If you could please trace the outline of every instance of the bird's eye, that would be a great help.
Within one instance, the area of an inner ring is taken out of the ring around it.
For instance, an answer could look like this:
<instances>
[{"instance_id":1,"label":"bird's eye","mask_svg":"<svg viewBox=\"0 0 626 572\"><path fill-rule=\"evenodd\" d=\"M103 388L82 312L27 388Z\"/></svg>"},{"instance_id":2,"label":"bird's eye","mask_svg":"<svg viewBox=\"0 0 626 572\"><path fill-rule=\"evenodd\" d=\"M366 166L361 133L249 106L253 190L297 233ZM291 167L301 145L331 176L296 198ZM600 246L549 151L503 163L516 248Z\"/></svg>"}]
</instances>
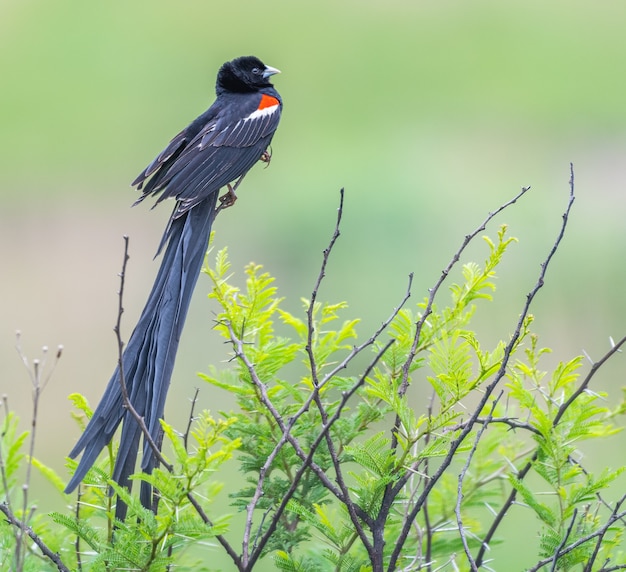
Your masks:
<instances>
[{"instance_id":1,"label":"bird's eye","mask_svg":"<svg viewBox=\"0 0 626 572\"><path fill-rule=\"evenodd\" d=\"M254 67L252 70L252 73L255 74L259 74L261 71L258 67Z\"/></svg>"}]
</instances>

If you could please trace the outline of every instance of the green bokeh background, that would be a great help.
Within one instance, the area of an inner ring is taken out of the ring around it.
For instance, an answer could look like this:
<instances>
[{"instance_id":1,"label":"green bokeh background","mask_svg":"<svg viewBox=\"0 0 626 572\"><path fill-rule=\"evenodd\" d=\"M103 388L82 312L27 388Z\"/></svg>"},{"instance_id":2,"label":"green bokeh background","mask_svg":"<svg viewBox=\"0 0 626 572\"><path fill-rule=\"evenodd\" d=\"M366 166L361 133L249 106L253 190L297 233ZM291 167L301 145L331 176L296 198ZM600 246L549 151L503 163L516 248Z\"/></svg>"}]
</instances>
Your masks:
<instances>
[{"instance_id":1,"label":"green bokeh background","mask_svg":"<svg viewBox=\"0 0 626 572\"><path fill-rule=\"evenodd\" d=\"M320 297L332 301L349 300L351 316L363 316L363 336L384 319L404 293L408 272L415 272L412 304L424 296L465 236L490 212L529 184L533 190L521 203L498 218L520 239L501 268L497 299L477 320L487 342L508 336L557 232L568 195L569 162L575 163L577 197L568 233L534 309L542 342L556 350L545 366L586 351L596 359L609 347L609 338L626 334L625 270L626 90L626 4L614 0L532 1L318 1L314 3L275 1L83 1L2 0L0 7L0 274L0 390L26 419L31 396L27 376L14 349L14 330L21 329L23 347L29 358L38 356L42 345L64 344L64 355L42 402L36 454L64 475L63 459L77 435L65 396L79 390L95 404L116 362L114 325L123 233L132 237L124 320L127 337L140 311L158 266L152 258L169 214L168 206L128 208L136 196L127 185L176 133L211 103L216 70L227 58L252 53L284 72L274 81L285 101L283 119L274 143L271 168L257 167L242 185L237 206L222 213L215 224L217 248L227 245L238 277L247 261L260 262L273 274L291 312L299 309L299 297L309 295L334 222L340 187L346 187L345 224ZM227 349L210 327L217 306L206 299L210 280L201 276L180 351L166 414L175 423L185 417L199 370L226 367ZM594 387L618 398L625 358L618 356ZM224 397L203 386L199 405L215 410L231 406ZM587 451L592 461L610 462L625 443L617 437L606 451ZM470 248L469 259L484 259L484 246ZM508 570L509 551L503 551L498 570ZM43 485L40 495L56 502Z\"/></svg>"}]
</instances>

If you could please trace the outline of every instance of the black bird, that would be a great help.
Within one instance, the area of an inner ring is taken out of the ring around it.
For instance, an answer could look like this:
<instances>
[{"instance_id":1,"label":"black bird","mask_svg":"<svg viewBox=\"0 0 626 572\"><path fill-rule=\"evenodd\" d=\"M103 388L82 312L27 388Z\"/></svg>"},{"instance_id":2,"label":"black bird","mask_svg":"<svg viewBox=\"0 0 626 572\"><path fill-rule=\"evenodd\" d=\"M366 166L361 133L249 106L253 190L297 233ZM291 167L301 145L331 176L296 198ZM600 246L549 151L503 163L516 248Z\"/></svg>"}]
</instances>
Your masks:
<instances>
[{"instance_id":1,"label":"black bird","mask_svg":"<svg viewBox=\"0 0 626 572\"><path fill-rule=\"evenodd\" d=\"M157 441L178 345L193 291L202 266L215 216L223 207L230 206L236 199L235 190L249 169L259 160L269 161L268 147L278 125L282 109L282 99L268 79L279 70L263 64L257 57L245 56L225 63L218 72L216 84L216 99L212 106L171 140L169 144L131 184L144 192L135 204L152 195L160 195L155 205L169 197L177 200L157 253L167 244L160 268L144 309L123 353L123 371L130 401L145 423L152 438ZM122 486L130 486L129 476L134 472L142 430L130 413L124 408L118 366L110 380L90 422L69 455L72 459L83 453L77 468L65 491L71 493L84 477L123 420L120 446L113 473L114 480ZM148 442L144 439L141 469L149 474L156 465L156 459ZM150 506L151 488L142 483L141 499L144 506ZM228 188L218 207L218 193L223 186ZM118 517L124 518L125 509L118 501Z\"/></svg>"}]
</instances>

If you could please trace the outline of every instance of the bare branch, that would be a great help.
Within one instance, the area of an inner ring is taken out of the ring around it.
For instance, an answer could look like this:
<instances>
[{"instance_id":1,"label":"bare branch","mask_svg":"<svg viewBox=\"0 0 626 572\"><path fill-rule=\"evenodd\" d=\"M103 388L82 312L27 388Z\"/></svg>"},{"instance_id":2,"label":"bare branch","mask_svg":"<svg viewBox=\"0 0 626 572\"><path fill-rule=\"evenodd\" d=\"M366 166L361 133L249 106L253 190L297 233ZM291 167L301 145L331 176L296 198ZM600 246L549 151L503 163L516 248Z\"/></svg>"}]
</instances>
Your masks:
<instances>
[{"instance_id":1,"label":"bare branch","mask_svg":"<svg viewBox=\"0 0 626 572\"><path fill-rule=\"evenodd\" d=\"M129 256L128 252L129 240L128 236L124 234L124 255L120 277L120 288L118 294L118 308L117 319L114 329L116 335L118 350L118 362L120 386L123 400L124 408L128 410L139 426L142 432L143 437L149 445L158 461L171 473L174 467L164 458L159 447L153 439L147 427L143 418L135 409L130 400L125 379L125 375L123 361L124 343L121 336L121 319L124 311L123 302L126 269Z\"/></svg>"},{"instance_id":2,"label":"bare branch","mask_svg":"<svg viewBox=\"0 0 626 572\"><path fill-rule=\"evenodd\" d=\"M323 257L322 264L311 295L309 305L307 309L308 335L305 350L309 356L313 385L318 386L317 371L317 365L315 361L312 348L313 346L313 339L315 334L313 317L315 305L320 285L325 276L326 269L330 255L336 242L340 235L340 225L343 213L344 189L340 189L340 201L335 228L328 247L323 252Z\"/></svg>"},{"instance_id":3,"label":"bare branch","mask_svg":"<svg viewBox=\"0 0 626 572\"><path fill-rule=\"evenodd\" d=\"M77 533L74 545L75 553L78 569L80 571L82 571L82 564L80 543L81 537ZM81 500L82 494L82 488L80 483L77 492L77 496L75 508L75 514L74 516L77 523L80 518L80 508L82 504Z\"/></svg>"}]
</instances>

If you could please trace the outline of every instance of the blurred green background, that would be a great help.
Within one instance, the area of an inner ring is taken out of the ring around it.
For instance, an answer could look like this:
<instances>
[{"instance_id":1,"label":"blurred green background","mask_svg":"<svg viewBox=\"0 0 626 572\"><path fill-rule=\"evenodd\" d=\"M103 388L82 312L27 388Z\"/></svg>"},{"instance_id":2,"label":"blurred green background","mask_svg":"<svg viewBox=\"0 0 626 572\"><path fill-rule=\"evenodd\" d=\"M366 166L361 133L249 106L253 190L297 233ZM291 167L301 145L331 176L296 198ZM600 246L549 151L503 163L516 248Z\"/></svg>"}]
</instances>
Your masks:
<instances>
[{"instance_id":1,"label":"blurred green background","mask_svg":"<svg viewBox=\"0 0 626 572\"><path fill-rule=\"evenodd\" d=\"M534 308L542 343L556 349L545 367L585 351L598 359L609 346L609 338L626 334L625 268L626 92L626 4L615 1L403 1L223 2L94 2L3 0L0 4L0 243L2 286L0 301L0 389L26 421L30 405L29 381L15 349L14 330L21 329L26 355L37 358L42 345L64 344L64 355L43 398L36 454L64 475L63 458L78 435L65 396L79 390L95 405L116 362L114 327L123 233L131 236L124 325L127 338L142 307L158 265L153 256L169 214L169 206L128 208L137 196L127 185L175 134L212 102L216 70L225 60L251 53L284 72L274 81L285 102L282 123L273 143L273 161L267 170L257 166L242 185L237 206L222 213L215 224L217 248L227 245L239 279L248 260L258 262L276 276L288 310L297 311L300 297L309 295L334 224L340 187L347 189L342 234L320 295L325 300L350 302L349 316L363 316L363 336L384 319L404 293L408 272L415 272L412 305L423 298L464 237L493 210L529 184L533 191L496 221L509 223L511 234L520 238L501 268L497 299L477 318L484 340L507 338L559 227L568 196L569 162L575 163L577 197L568 233ZM173 423L185 418L193 388L202 384L194 374L210 366L227 367L228 349L211 329L216 305L205 298L210 282L204 275L199 281L175 371L167 416ZM618 399L625 359L619 355L593 386ZM231 405L203 386L199 404L214 411ZM615 454L608 450L586 452L599 463ZM486 250L477 242L468 257L482 261ZM624 440L608 443L623 450Z\"/></svg>"}]
</instances>

